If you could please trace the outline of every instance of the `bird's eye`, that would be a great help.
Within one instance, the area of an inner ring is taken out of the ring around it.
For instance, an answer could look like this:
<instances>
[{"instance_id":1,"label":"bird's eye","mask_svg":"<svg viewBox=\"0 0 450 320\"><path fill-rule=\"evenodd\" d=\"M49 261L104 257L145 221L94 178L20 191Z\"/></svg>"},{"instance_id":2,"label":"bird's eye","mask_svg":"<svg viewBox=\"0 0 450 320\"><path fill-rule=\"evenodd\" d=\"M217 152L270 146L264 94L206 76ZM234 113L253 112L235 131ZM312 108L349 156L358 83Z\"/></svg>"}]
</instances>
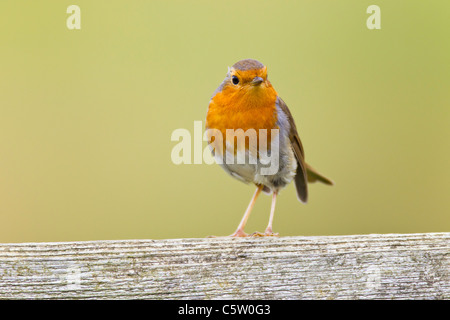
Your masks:
<instances>
[{"instance_id":1,"label":"bird's eye","mask_svg":"<svg viewBox=\"0 0 450 320\"><path fill-rule=\"evenodd\" d=\"M239 80L237 76L232 76L232 83L235 85L239 84Z\"/></svg>"}]
</instances>

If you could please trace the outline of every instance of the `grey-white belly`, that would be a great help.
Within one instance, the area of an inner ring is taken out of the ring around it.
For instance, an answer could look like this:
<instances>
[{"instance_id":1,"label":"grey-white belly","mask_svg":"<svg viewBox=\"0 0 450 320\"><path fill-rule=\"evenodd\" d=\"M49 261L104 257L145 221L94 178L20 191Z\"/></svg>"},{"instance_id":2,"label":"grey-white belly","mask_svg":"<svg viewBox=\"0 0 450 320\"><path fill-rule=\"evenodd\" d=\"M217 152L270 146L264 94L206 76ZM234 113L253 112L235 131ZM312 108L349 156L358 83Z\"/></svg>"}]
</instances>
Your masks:
<instances>
[{"instance_id":1,"label":"grey-white belly","mask_svg":"<svg viewBox=\"0 0 450 320\"><path fill-rule=\"evenodd\" d=\"M244 156L238 152L235 156L230 155L227 150L228 155L228 160L232 158L234 163L231 163L225 159L223 159L221 166L232 176L237 179L247 183L254 183L258 185L264 185L273 191L283 188L292 181L296 174L297 164L294 153L288 141L286 140L279 144L278 157L274 158L276 153L272 154L272 161L268 162L265 160L250 156L248 150Z\"/></svg>"}]
</instances>

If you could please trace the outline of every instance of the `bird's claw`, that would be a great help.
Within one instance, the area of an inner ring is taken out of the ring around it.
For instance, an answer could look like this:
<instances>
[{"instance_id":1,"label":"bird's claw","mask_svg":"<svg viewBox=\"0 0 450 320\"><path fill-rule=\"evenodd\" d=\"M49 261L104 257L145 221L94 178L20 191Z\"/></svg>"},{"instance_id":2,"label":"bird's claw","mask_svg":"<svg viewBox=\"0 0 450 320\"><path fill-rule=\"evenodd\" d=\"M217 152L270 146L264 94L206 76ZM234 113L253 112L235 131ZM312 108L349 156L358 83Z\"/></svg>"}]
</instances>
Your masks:
<instances>
[{"instance_id":1,"label":"bird's claw","mask_svg":"<svg viewBox=\"0 0 450 320\"><path fill-rule=\"evenodd\" d=\"M231 233L230 237L246 237L250 236L241 229L239 229L237 230L232 234Z\"/></svg>"},{"instance_id":2,"label":"bird's claw","mask_svg":"<svg viewBox=\"0 0 450 320\"><path fill-rule=\"evenodd\" d=\"M244 230L238 229L232 234L228 237L278 237L279 235L279 233L275 233L271 231L273 230L267 230L263 233L259 232L258 231L251 234L248 234L243 231Z\"/></svg>"},{"instance_id":3,"label":"bird's claw","mask_svg":"<svg viewBox=\"0 0 450 320\"><path fill-rule=\"evenodd\" d=\"M279 233L275 233L271 231L267 231L263 233L259 232L255 232L249 235L252 237L278 237L279 235Z\"/></svg>"}]
</instances>

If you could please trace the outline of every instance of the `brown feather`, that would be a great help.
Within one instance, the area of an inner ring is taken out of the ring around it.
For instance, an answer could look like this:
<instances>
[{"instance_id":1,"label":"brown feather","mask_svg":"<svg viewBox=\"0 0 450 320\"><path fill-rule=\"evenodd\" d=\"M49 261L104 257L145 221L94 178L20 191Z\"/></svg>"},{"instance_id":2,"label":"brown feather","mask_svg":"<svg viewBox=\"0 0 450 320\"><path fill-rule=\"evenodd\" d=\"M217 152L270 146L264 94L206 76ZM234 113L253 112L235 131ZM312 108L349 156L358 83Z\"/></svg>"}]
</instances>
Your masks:
<instances>
[{"instance_id":1,"label":"brown feather","mask_svg":"<svg viewBox=\"0 0 450 320\"><path fill-rule=\"evenodd\" d=\"M306 164L304 160L304 152L302 144L299 136L297 130L294 120L287 106L283 100L279 97L278 97L280 109L286 114L290 127L289 138L298 164L295 179L295 184L297 192L297 197L301 202L306 203L308 198L307 181L307 171Z\"/></svg>"},{"instance_id":2,"label":"brown feather","mask_svg":"<svg viewBox=\"0 0 450 320\"><path fill-rule=\"evenodd\" d=\"M301 202L306 203L308 197L307 182L311 182L310 183L318 181L328 185L334 185L334 183L331 179L327 178L321 174L311 166L305 162L305 158L304 151L300 138L298 134L296 126L292 116L287 106L283 100L278 97L280 107L287 117L290 125L290 131L289 136L291 143L298 165L297 172L295 178L295 184L298 198Z\"/></svg>"},{"instance_id":3,"label":"brown feather","mask_svg":"<svg viewBox=\"0 0 450 320\"><path fill-rule=\"evenodd\" d=\"M312 183L313 182L319 181L325 184L330 185L334 185L334 183L331 179L327 178L318 172L308 164L306 164L308 182Z\"/></svg>"}]
</instances>

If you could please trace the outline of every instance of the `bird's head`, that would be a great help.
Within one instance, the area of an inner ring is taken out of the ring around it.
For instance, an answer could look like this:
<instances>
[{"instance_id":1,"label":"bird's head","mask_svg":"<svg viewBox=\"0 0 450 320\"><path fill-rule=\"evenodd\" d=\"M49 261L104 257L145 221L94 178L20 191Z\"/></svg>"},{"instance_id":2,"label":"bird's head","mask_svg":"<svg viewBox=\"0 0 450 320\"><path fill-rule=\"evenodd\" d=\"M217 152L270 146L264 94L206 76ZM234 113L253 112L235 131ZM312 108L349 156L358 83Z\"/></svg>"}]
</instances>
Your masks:
<instances>
[{"instance_id":1,"label":"bird's head","mask_svg":"<svg viewBox=\"0 0 450 320\"><path fill-rule=\"evenodd\" d=\"M228 85L236 90L242 90L251 91L263 89L271 84L267 79L267 68L263 64L256 60L250 59L246 59L240 61L236 63L228 70L227 79Z\"/></svg>"},{"instance_id":2,"label":"bird's head","mask_svg":"<svg viewBox=\"0 0 450 320\"><path fill-rule=\"evenodd\" d=\"M268 104L274 104L277 93L273 88L267 77L267 68L259 61L251 59L246 59L237 62L233 66L228 68L227 76L221 86L216 90L214 100L218 103L225 106L234 106L237 108L246 108L259 107Z\"/></svg>"}]
</instances>

